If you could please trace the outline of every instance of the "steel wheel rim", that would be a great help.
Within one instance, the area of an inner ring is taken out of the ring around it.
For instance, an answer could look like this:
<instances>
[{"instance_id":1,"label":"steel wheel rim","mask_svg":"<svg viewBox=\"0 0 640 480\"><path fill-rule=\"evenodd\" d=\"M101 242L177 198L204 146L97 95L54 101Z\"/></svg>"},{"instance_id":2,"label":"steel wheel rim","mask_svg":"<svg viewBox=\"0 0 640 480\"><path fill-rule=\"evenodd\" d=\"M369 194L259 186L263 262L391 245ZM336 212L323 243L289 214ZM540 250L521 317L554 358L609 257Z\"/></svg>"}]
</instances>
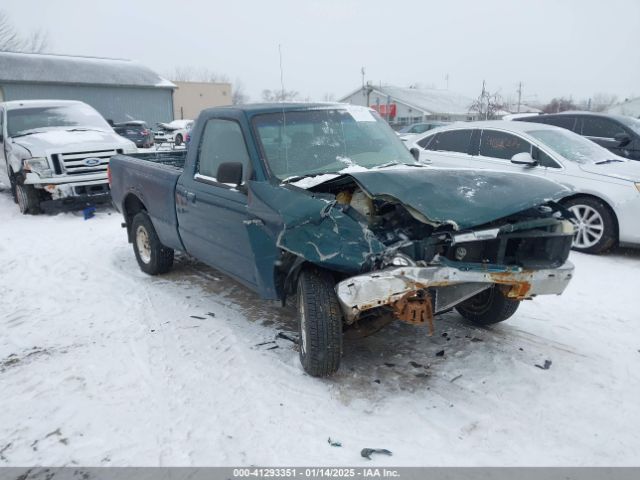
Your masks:
<instances>
[{"instance_id":1,"label":"steel wheel rim","mask_svg":"<svg viewBox=\"0 0 640 480\"><path fill-rule=\"evenodd\" d=\"M300 340L301 338L300 346L302 354L306 354L306 349L308 340L307 338L306 319L306 315L302 290L301 288L298 297L298 307L300 318Z\"/></svg>"},{"instance_id":2,"label":"steel wheel rim","mask_svg":"<svg viewBox=\"0 0 640 480\"><path fill-rule=\"evenodd\" d=\"M568 208L574 214L576 218L572 220L577 227L573 242L573 246L579 248L589 248L595 246L602 238L604 234L604 222L602 217L596 209L587 205L574 205Z\"/></svg>"},{"instance_id":3,"label":"steel wheel rim","mask_svg":"<svg viewBox=\"0 0 640 480\"><path fill-rule=\"evenodd\" d=\"M151 249L149 241L149 236L147 231L143 226L139 226L136 231L136 245L140 258L144 262L142 263L148 264L151 260Z\"/></svg>"}]
</instances>

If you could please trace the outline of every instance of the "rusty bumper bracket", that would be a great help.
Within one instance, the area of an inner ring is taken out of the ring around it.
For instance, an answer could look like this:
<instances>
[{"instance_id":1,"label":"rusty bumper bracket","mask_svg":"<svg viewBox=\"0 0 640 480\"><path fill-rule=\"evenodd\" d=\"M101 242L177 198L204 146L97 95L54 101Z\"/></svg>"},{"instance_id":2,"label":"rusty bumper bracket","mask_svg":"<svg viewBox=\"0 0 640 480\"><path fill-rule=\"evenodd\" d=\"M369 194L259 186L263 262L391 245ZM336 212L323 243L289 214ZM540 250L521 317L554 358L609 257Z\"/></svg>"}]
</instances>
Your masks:
<instances>
[{"instance_id":1,"label":"rusty bumper bracket","mask_svg":"<svg viewBox=\"0 0 640 480\"><path fill-rule=\"evenodd\" d=\"M336 292L348 324L358 319L361 312L383 306L391 306L397 318L414 323L422 323L421 318L427 321L435 314L451 308L492 285L503 285L508 288L508 297L520 300L546 294L562 294L573 275L574 266L569 261L560 267L552 269L526 270L517 267L498 272L479 270L462 270L451 266L439 265L423 267L395 267L354 276L336 284ZM429 296L427 289L436 293L435 301L425 301Z\"/></svg>"}]
</instances>

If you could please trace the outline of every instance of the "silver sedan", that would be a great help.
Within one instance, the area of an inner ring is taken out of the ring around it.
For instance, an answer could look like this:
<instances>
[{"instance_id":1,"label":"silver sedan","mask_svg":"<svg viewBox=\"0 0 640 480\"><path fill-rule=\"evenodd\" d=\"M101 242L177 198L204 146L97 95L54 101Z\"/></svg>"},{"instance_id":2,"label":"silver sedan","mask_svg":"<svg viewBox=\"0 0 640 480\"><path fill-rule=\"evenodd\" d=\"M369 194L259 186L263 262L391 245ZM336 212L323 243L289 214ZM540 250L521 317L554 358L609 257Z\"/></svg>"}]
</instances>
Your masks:
<instances>
[{"instance_id":1,"label":"silver sedan","mask_svg":"<svg viewBox=\"0 0 640 480\"><path fill-rule=\"evenodd\" d=\"M435 166L501 170L533 174L557 181L572 189L573 193L563 200L563 204L574 213L577 227L573 246L575 250L590 253L602 253L617 244L625 246L640 246L640 162L627 160L568 130L548 125L520 122L498 121L459 123L436 129L410 139L407 145L420 160ZM495 201L510 201L506 198Z\"/></svg>"}]
</instances>

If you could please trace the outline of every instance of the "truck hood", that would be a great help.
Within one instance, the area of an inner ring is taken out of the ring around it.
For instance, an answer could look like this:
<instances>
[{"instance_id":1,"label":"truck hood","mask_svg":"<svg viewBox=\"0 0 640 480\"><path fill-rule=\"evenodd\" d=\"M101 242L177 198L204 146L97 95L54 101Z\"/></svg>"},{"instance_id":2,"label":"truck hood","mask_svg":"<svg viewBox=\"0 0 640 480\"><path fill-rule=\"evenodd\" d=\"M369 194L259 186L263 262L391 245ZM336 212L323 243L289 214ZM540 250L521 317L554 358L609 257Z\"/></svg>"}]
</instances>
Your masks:
<instances>
[{"instance_id":1,"label":"truck hood","mask_svg":"<svg viewBox=\"0 0 640 480\"><path fill-rule=\"evenodd\" d=\"M528 209L547 202L561 199L570 193L569 189L553 181L527 174L498 172L485 170L481 171L466 169L443 169L432 167L406 167L352 172L328 181L323 184L344 182L345 177L350 177L372 198L391 198L420 213L432 224L450 224L457 230L478 226Z\"/></svg>"},{"instance_id":2,"label":"truck hood","mask_svg":"<svg viewBox=\"0 0 640 480\"><path fill-rule=\"evenodd\" d=\"M621 160L616 162L597 164L592 163L580 165L580 169L586 172L632 182L640 182L640 162L638 161Z\"/></svg>"},{"instance_id":3,"label":"truck hood","mask_svg":"<svg viewBox=\"0 0 640 480\"><path fill-rule=\"evenodd\" d=\"M57 129L18 137L12 140L13 143L27 149L33 157L44 156L51 153L62 153L67 151L82 150L86 148L107 149L134 147L133 143L121 137L114 132L102 131L66 131Z\"/></svg>"}]
</instances>

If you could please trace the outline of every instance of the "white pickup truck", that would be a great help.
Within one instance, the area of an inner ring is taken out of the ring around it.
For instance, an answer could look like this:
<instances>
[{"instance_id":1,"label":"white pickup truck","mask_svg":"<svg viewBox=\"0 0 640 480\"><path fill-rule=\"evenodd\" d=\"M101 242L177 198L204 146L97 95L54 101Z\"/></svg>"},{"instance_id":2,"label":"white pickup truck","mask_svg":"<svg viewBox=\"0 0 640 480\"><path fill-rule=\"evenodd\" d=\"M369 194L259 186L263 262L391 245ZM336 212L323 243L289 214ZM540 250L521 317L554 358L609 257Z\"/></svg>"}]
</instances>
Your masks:
<instances>
[{"instance_id":1,"label":"white pickup truck","mask_svg":"<svg viewBox=\"0 0 640 480\"><path fill-rule=\"evenodd\" d=\"M133 153L137 151L134 143L116 134L102 116L94 109L83 102L55 100L26 100L0 103L0 182L11 186L13 196L22 213L29 214L66 208L76 208L110 200L107 173L109 159L117 153Z\"/></svg>"}]
</instances>

